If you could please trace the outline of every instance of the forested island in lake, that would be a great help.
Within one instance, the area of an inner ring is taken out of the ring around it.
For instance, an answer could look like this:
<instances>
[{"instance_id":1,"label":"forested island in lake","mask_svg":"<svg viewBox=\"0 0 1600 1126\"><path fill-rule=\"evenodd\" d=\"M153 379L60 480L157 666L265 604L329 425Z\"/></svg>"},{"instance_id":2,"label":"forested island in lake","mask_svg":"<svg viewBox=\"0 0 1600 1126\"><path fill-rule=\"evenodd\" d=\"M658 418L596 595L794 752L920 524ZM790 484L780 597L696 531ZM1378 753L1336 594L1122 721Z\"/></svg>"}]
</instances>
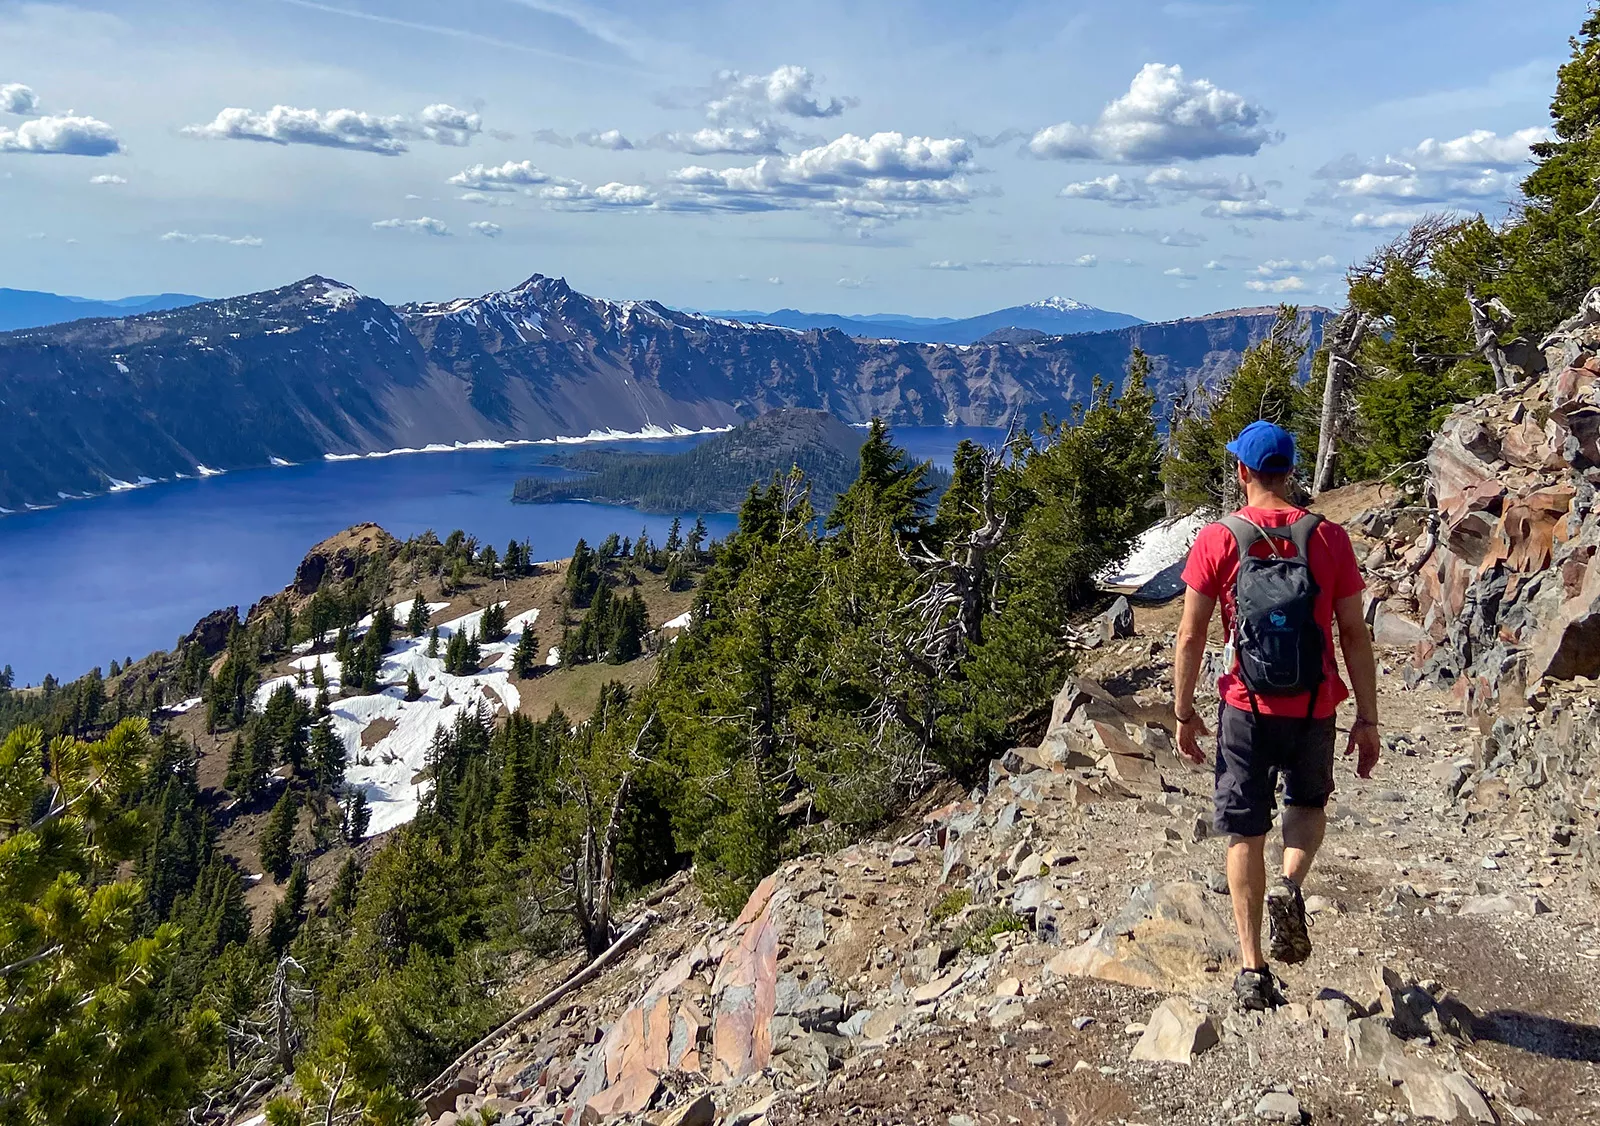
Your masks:
<instances>
[{"instance_id":1,"label":"forested island in lake","mask_svg":"<svg viewBox=\"0 0 1600 1126\"><path fill-rule=\"evenodd\" d=\"M568 479L522 478L514 486L512 500L519 503L583 500L630 506L657 513L738 511L753 482L765 481L799 467L812 489L813 504L823 511L854 481L865 433L822 411L783 407L676 454L651 454L594 449L552 456L550 463L582 474ZM931 466L925 480L940 492L948 479L944 471Z\"/></svg>"}]
</instances>

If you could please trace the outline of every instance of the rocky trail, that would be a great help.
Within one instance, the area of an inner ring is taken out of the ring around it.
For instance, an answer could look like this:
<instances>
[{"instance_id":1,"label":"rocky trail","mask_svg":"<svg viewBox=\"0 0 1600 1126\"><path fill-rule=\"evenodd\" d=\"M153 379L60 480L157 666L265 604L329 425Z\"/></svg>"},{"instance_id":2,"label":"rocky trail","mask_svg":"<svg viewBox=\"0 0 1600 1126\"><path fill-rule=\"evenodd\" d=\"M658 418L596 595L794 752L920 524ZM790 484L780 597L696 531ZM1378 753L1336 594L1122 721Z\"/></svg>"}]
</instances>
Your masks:
<instances>
[{"instance_id":1,"label":"rocky trail","mask_svg":"<svg viewBox=\"0 0 1600 1126\"><path fill-rule=\"evenodd\" d=\"M947 793L887 838L789 862L762 884L732 924L710 915L687 880L635 909L642 942L591 982L492 1038L426 1093L432 1126L496 1118L509 1126L609 1122L796 1126L800 1123L1197 1126L1228 1123L1600 1123L1600 836L1600 567L1589 566L1600 541L1600 313L1576 318L1545 343L1543 370L1457 409L1409 483L1354 487L1321 497L1319 508L1350 527L1370 584L1369 620L1379 647L1384 759L1368 781L1341 758L1326 843L1306 887L1315 953L1302 967L1279 967L1289 1004L1266 1015L1236 1013L1231 1002L1235 942L1222 868L1225 842L1210 833L1211 775L1173 753L1170 674L1176 607L1115 608L1080 636L1087 649L1038 746L1009 750L970 794ZM530 1000L580 968L568 963L527 984Z\"/></svg>"},{"instance_id":2,"label":"rocky trail","mask_svg":"<svg viewBox=\"0 0 1600 1126\"><path fill-rule=\"evenodd\" d=\"M428 1102L433 1122L446 1126L485 1107L523 1125L561 1121L965 1123L1140 1123L1494 1121L1600 1122L1600 939L1592 890L1572 836L1514 798L1487 805L1464 780L1480 771L1487 741L1447 693L1405 688L1392 650L1383 676L1386 756L1372 781L1359 781L1342 761L1328 840L1307 890L1317 952L1304 967L1282 969L1291 1005L1263 1018L1232 1011L1233 935L1221 870L1224 842L1209 833L1210 773L1179 760L1158 720L1167 712L1160 683L1119 698L1086 676L1068 685L1042 747L1017 749L993 765L987 790L931 812L902 837L790 862L762 886L733 925L707 915L687 885L653 906L659 920L616 970L492 1044ZM1112 685L1152 678L1168 666L1165 633L1114 644L1090 667Z\"/></svg>"}]
</instances>

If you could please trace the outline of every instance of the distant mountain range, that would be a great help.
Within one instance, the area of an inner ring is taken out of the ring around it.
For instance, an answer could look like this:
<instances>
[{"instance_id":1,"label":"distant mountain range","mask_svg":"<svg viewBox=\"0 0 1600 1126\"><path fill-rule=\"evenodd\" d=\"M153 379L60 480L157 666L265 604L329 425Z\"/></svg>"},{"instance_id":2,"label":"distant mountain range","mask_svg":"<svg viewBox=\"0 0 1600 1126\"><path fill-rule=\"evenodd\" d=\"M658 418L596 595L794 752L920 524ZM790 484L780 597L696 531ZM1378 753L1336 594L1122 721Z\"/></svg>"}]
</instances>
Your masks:
<instances>
[{"instance_id":1,"label":"distant mountain range","mask_svg":"<svg viewBox=\"0 0 1600 1126\"><path fill-rule=\"evenodd\" d=\"M525 503L577 499L630 506L656 513L733 512L740 508L752 483L765 482L797 465L811 484L813 504L820 512L831 509L835 496L847 489L855 477L865 433L842 422L824 411L782 407L726 432L706 439L689 450L673 454L647 454L592 447L550 459L583 475L562 480L528 476L516 482L511 499Z\"/></svg>"},{"instance_id":2,"label":"distant mountain range","mask_svg":"<svg viewBox=\"0 0 1600 1126\"><path fill-rule=\"evenodd\" d=\"M199 296L171 293L102 300L60 295L47 292L0 288L0 331L4 331L63 323L85 318L124 317L195 304L206 300Z\"/></svg>"},{"instance_id":3,"label":"distant mountain range","mask_svg":"<svg viewBox=\"0 0 1600 1126\"><path fill-rule=\"evenodd\" d=\"M1105 332L981 345L920 344L858 339L832 329L800 331L680 312L650 301L613 302L580 294L560 279L536 275L512 289L452 301L390 306L331 279L315 276L275 290L160 311L0 333L0 508L15 509L186 475L425 446L535 440L610 431L658 433L735 425L782 406L825 410L852 424L878 415L897 425L1032 423L1044 412L1061 418L1090 394L1095 376L1120 382L1135 345L1151 355L1153 387L1162 398L1230 369L1271 327L1274 309L1251 309ZM1312 346L1319 342L1326 309L1303 312Z\"/></svg>"},{"instance_id":4,"label":"distant mountain range","mask_svg":"<svg viewBox=\"0 0 1600 1126\"><path fill-rule=\"evenodd\" d=\"M1053 297L968 318L922 318L897 314L841 315L782 309L770 313L745 310L712 312L708 314L753 324L766 324L802 330L835 329L857 338L888 339L920 343L973 344L999 329L1031 329L1053 336L1106 331L1148 323L1127 314L1102 310L1065 297Z\"/></svg>"}]
</instances>

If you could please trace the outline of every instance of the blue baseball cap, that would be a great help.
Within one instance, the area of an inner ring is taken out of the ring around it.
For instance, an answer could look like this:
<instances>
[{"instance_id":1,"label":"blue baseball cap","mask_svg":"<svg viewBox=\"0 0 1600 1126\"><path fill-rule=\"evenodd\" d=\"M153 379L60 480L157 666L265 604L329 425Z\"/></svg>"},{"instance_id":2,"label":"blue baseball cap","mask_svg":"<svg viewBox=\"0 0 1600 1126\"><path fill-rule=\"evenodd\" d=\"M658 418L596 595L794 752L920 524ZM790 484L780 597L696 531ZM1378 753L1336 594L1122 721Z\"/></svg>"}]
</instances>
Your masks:
<instances>
[{"instance_id":1,"label":"blue baseball cap","mask_svg":"<svg viewBox=\"0 0 1600 1126\"><path fill-rule=\"evenodd\" d=\"M1226 445L1226 449L1250 470L1262 472L1280 472L1294 468L1297 463L1296 443L1293 435L1277 424L1264 420L1258 420L1243 429L1237 437Z\"/></svg>"}]
</instances>

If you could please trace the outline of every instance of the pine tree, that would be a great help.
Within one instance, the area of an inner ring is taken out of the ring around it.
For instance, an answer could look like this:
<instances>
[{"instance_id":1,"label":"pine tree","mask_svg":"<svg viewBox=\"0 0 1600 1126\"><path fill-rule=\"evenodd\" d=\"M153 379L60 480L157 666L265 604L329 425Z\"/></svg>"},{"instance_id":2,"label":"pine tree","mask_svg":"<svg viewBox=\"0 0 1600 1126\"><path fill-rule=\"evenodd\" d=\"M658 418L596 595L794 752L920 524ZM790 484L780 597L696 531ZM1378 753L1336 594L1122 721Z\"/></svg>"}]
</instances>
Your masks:
<instances>
[{"instance_id":1,"label":"pine tree","mask_svg":"<svg viewBox=\"0 0 1600 1126\"><path fill-rule=\"evenodd\" d=\"M147 722L124 719L97 743L82 743L65 736L50 745L46 770L46 739L37 727L16 727L0 743L0 938L0 965L5 965L5 1003L0 1006L0 1072L6 1120L33 1123L125 1123L140 1126L176 1121L196 1099L196 1086L223 1037L216 1012L198 1004L182 1016L158 994L180 952L181 930L169 922L151 926L138 880L92 879L86 873L114 871L121 861L132 859L141 837L139 812L124 805L147 778L142 768L152 749ZM39 818L40 810L60 810L50 818Z\"/></svg>"},{"instance_id":2,"label":"pine tree","mask_svg":"<svg viewBox=\"0 0 1600 1126\"><path fill-rule=\"evenodd\" d=\"M670 591L680 591L689 589L692 585L692 580L688 569L683 562L680 556L674 555L668 563L664 575L665 582Z\"/></svg>"},{"instance_id":3,"label":"pine tree","mask_svg":"<svg viewBox=\"0 0 1600 1126\"><path fill-rule=\"evenodd\" d=\"M675 554L683 549L682 528L681 518L674 517L665 542L664 547L668 553Z\"/></svg>"},{"instance_id":4,"label":"pine tree","mask_svg":"<svg viewBox=\"0 0 1600 1126\"><path fill-rule=\"evenodd\" d=\"M309 755L313 786L320 792L327 793L336 790L343 781L347 765L347 753L343 741L335 731L330 713L323 712L311 729Z\"/></svg>"},{"instance_id":5,"label":"pine tree","mask_svg":"<svg viewBox=\"0 0 1600 1126\"><path fill-rule=\"evenodd\" d=\"M479 636L486 642L499 642L507 636L507 618L505 604L501 602L493 602L481 614Z\"/></svg>"},{"instance_id":6,"label":"pine tree","mask_svg":"<svg viewBox=\"0 0 1600 1126\"><path fill-rule=\"evenodd\" d=\"M320 693L325 693L328 688L327 677L320 658L318 658L311 672L311 680L313 685Z\"/></svg>"},{"instance_id":7,"label":"pine tree","mask_svg":"<svg viewBox=\"0 0 1600 1126\"><path fill-rule=\"evenodd\" d=\"M264 871L279 879L289 872L292 858L292 848L298 817L298 801L293 789L287 786L274 807L262 835L260 845L260 860Z\"/></svg>"},{"instance_id":8,"label":"pine tree","mask_svg":"<svg viewBox=\"0 0 1600 1126\"><path fill-rule=\"evenodd\" d=\"M371 812L364 788L360 786L353 786L348 792L344 804L342 831L348 843L357 844L364 838L370 823Z\"/></svg>"},{"instance_id":9,"label":"pine tree","mask_svg":"<svg viewBox=\"0 0 1600 1126\"><path fill-rule=\"evenodd\" d=\"M304 912L308 881L305 865L296 863L286 886L284 897L275 905L267 932L267 945L276 954L284 953L297 935L304 920Z\"/></svg>"},{"instance_id":10,"label":"pine tree","mask_svg":"<svg viewBox=\"0 0 1600 1126\"><path fill-rule=\"evenodd\" d=\"M695 524L685 542L686 549L691 556L698 557L702 547L707 541L709 533L702 517L697 517Z\"/></svg>"},{"instance_id":11,"label":"pine tree","mask_svg":"<svg viewBox=\"0 0 1600 1126\"><path fill-rule=\"evenodd\" d=\"M331 914L340 919L348 919L354 911L358 895L361 872L360 864L355 854L351 853L340 867L328 901L328 908Z\"/></svg>"},{"instance_id":12,"label":"pine tree","mask_svg":"<svg viewBox=\"0 0 1600 1126\"><path fill-rule=\"evenodd\" d=\"M588 606L601 579L594 553L581 537L575 547L565 575L564 588L569 605L575 608L583 608Z\"/></svg>"},{"instance_id":13,"label":"pine tree","mask_svg":"<svg viewBox=\"0 0 1600 1126\"><path fill-rule=\"evenodd\" d=\"M120 675L122 670L117 661L113 659L110 664L109 675L114 677Z\"/></svg>"},{"instance_id":14,"label":"pine tree","mask_svg":"<svg viewBox=\"0 0 1600 1126\"><path fill-rule=\"evenodd\" d=\"M913 538L921 527L926 513L926 500L933 488L925 481L931 462L911 462L904 450L894 444L887 427L880 418L875 417L869 426L868 435L860 451L858 476L848 490L839 496L836 506L827 519L827 528L834 529L844 526L858 508L870 504L890 523L895 532L904 538Z\"/></svg>"},{"instance_id":15,"label":"pine tree","mask_svg":"<svg viewBox=\"0 0 1600 1126\"><path fill-rule=\"evenodd\" d=\"M532 676L537 664L538 648L537 641L530 626L524 626L511 656L511 666L514 675L522 680Z\"/></svg>"},{"instance_id":16,"label":"pine tree","mask_svg":"<svg viewBox=\"0 0 1600 1126\"><path fill-rule=\"evenodd\" d=\"M438 651L439 633L437 625L430 628L428 636L429 638L427 647L425 652L427 657L436 659L439 656Z\"/></svg>"},{"instance_id":17,"label":"pine tree","mask_svg":"<svg viewBox=\"0 0 1600 1126\"><path fill-rule=\"evenodd\" d=\"M414 702L422 698L423 694L414 669L408 669L405 690L405 699L409 702Z\"/></svg>"},{"instance_id":18,"label":"pine tree","mask_svg":"<svg viewBox=\"0 0 1600 1126\"><path fill-rule=\"evenodd\" d=\"M373 624L369 632L375 639L374 643L379 654L387 652L392 642L396 624L393 609L385 598L376 608L373 615Z\"/></svg>"},{"instance_id":19,"label":"pine tree","mask_svg":"<svg viewBox=\"0 0 1600 1126\"><path fill-rule=\"evenodd\" d=\"M11 665L8 662L0 672L0 689L11 689L14 685L14 673Z\"/></svg>"},{"instance_id":20,"label":"pine tree","mask_svg":"<svg viewBox=\"0 0 1600 1126\"><path fill-rule=\"evenodd\" d=\"M408 631L412 637L420 637L426 632L430 617L426 603L420 592L412 602L408 615L407 624Z\"/></svg>"}]
</instances>

